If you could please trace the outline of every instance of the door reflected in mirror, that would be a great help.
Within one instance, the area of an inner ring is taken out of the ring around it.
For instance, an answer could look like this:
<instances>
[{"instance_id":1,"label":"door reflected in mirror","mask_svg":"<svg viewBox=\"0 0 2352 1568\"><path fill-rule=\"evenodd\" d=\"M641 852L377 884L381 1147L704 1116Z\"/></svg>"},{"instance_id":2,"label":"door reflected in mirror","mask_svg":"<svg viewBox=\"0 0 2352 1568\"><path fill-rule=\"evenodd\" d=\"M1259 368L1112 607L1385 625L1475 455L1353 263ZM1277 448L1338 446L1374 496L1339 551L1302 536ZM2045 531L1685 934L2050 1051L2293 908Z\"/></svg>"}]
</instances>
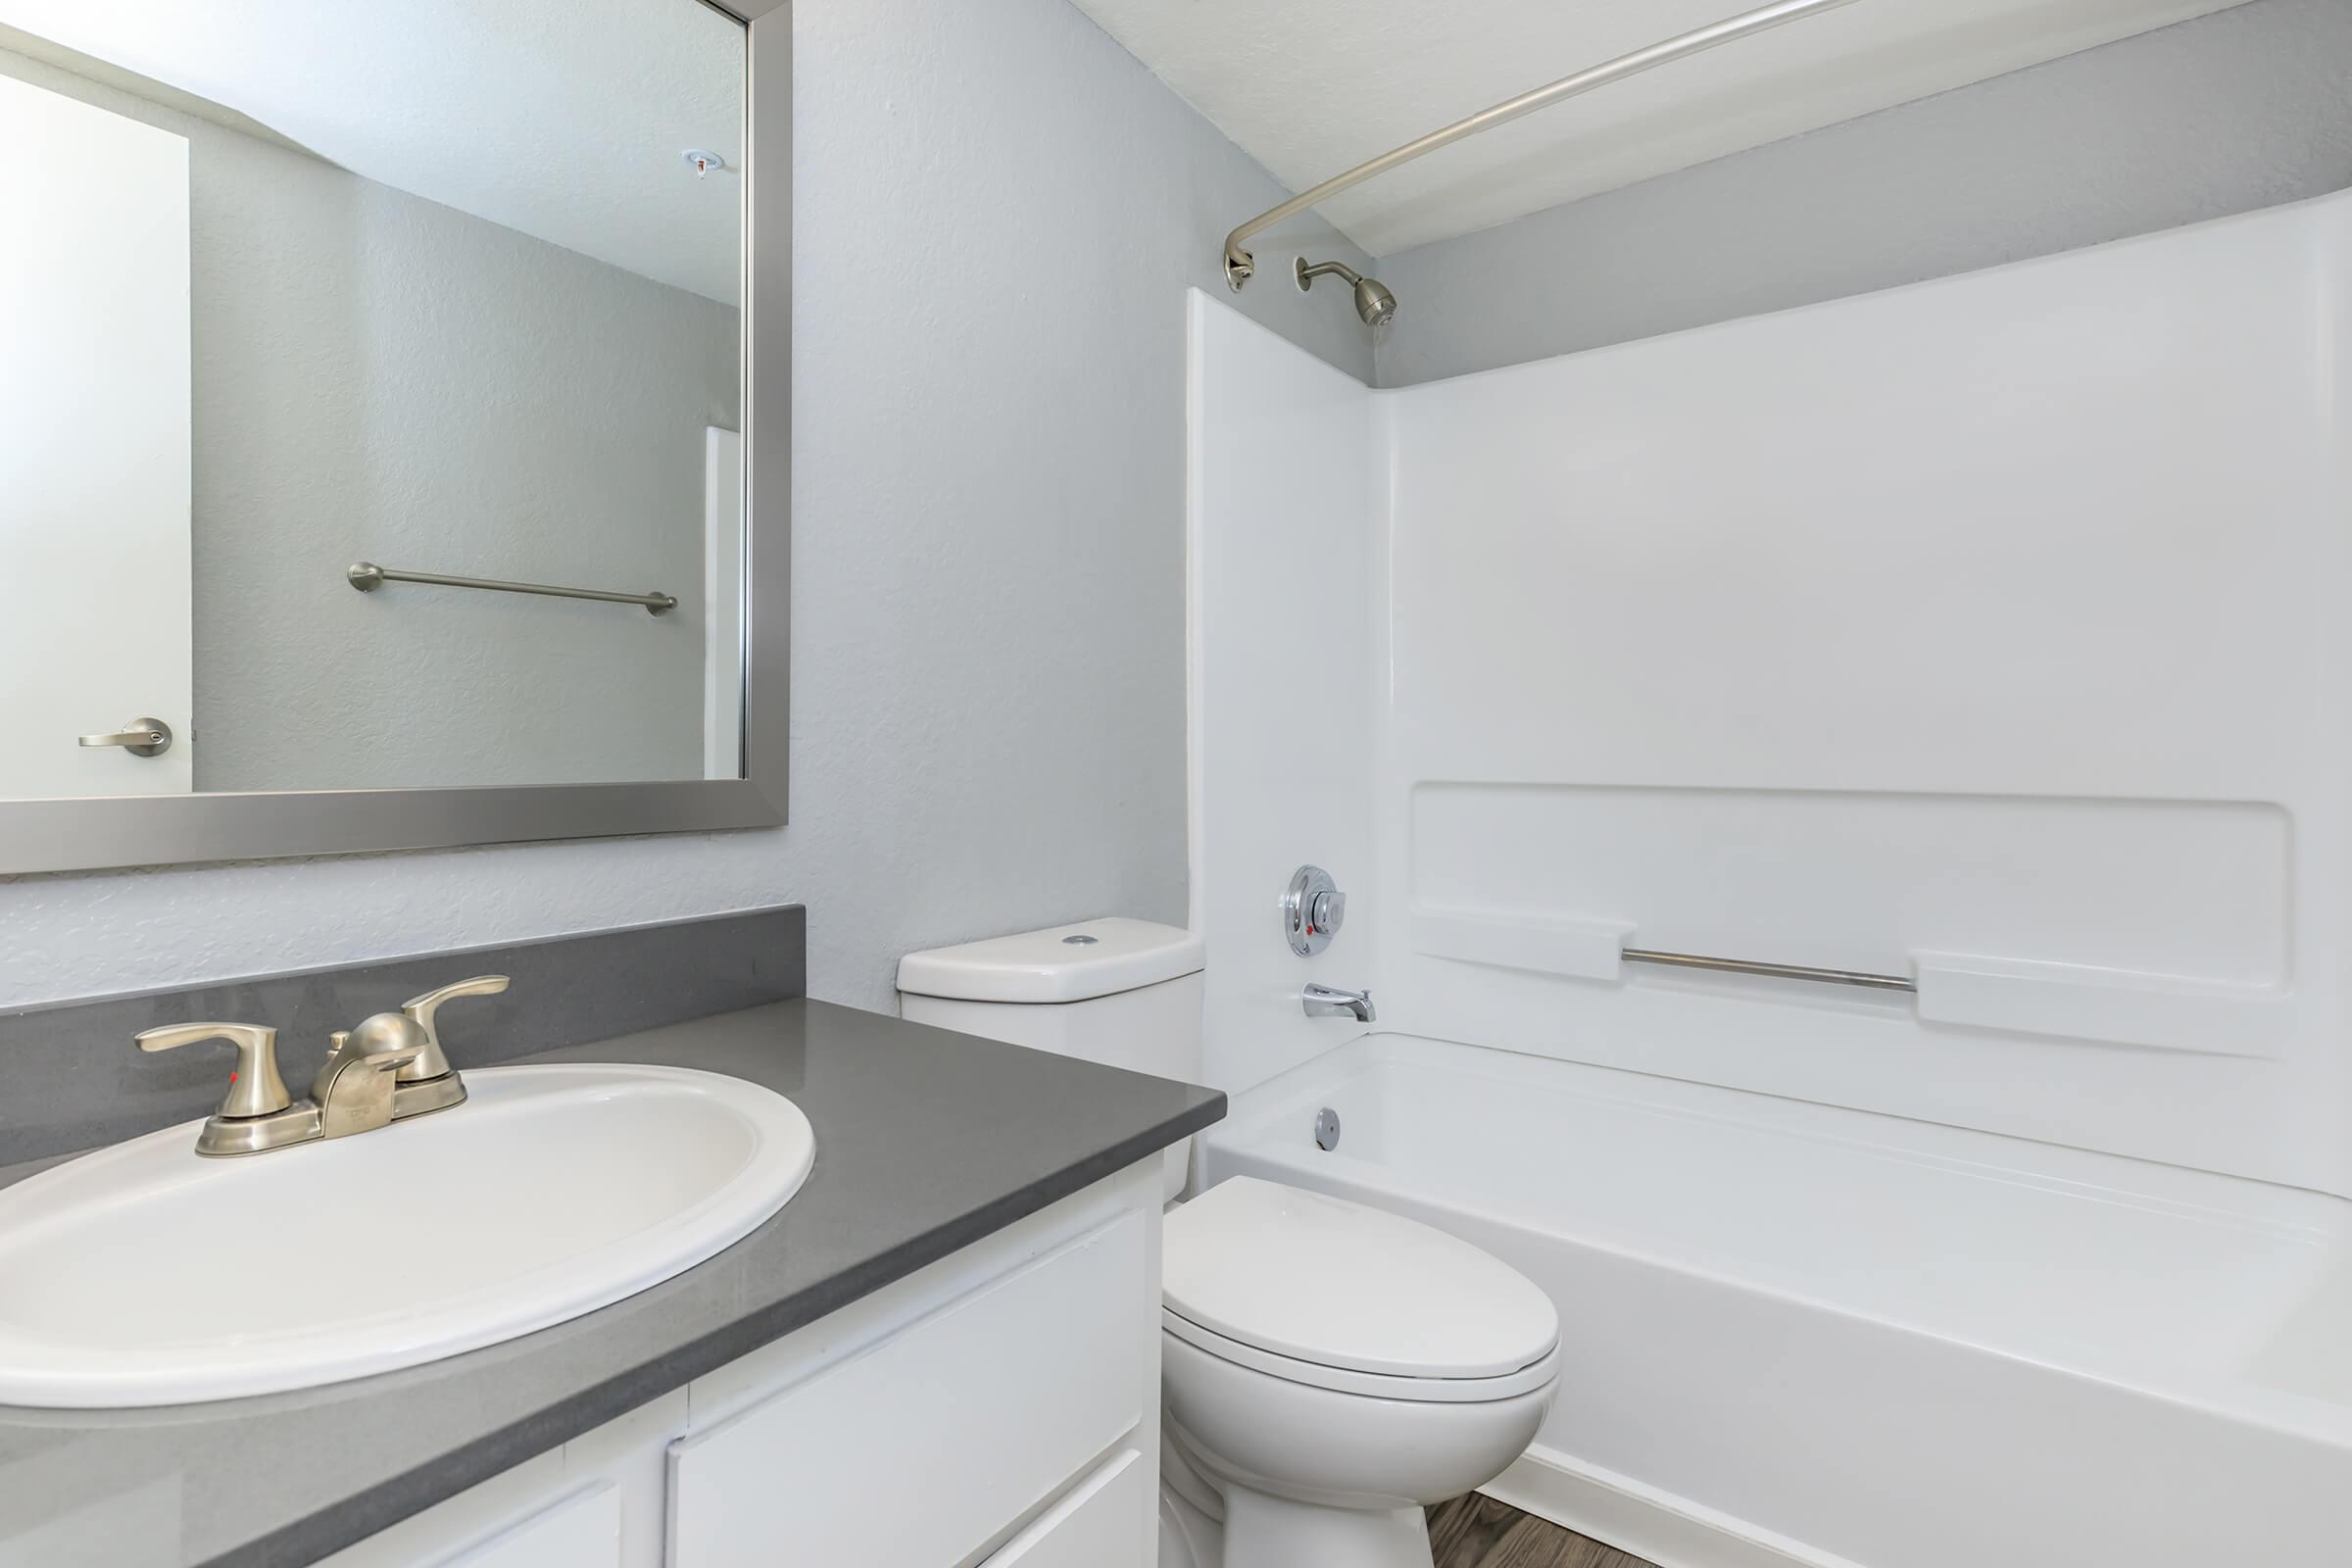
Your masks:
<instances>
[{"instance_id":1,"label":"door reflected in mirror","mask_svg":"<svg viewBox=\"0 0 2352 1568\"><path fill-rule=\"evenodd\" d=\"M14 590L0 625L0 799L660 781L741 776L744 694L742 359L746 36L741 24L697 0L399 0L358 9L299 0L0 0L0 570Z\"/></svg>"}]
</instances>

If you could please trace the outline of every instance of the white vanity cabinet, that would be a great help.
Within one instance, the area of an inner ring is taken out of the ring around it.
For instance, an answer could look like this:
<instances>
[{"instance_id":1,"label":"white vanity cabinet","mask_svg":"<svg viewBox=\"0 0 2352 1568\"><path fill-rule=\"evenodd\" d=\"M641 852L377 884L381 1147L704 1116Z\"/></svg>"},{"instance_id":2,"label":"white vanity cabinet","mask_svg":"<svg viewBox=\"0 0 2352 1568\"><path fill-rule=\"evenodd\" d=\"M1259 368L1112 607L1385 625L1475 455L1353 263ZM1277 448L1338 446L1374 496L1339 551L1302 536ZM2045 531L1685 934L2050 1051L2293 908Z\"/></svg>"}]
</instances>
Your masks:
<instances>
[{"instance_id":1,"label":"white vanity cabinet","mask_svg":"<svg viewBox=\"0 0 2352 1568\"><path fill-rule=\"evenodd\" d=\"M459 1550L447 1568L620 1568L620 1507L617 1490L608 1481L562 1499L471 1548Z\"/></svg>"},{"instance_id":2,"label":"white vanity cabinet","mask_svg":"<svg viewBox=\"0 0 2352 1568\"><path fill-rule=\"evenodd\" d=\"M1155 1554L1158 1420L1159 1162L1154 1156L586 1435L326 1559L330 1568L1150 1568Z\"/></svg>"}]
</instances>

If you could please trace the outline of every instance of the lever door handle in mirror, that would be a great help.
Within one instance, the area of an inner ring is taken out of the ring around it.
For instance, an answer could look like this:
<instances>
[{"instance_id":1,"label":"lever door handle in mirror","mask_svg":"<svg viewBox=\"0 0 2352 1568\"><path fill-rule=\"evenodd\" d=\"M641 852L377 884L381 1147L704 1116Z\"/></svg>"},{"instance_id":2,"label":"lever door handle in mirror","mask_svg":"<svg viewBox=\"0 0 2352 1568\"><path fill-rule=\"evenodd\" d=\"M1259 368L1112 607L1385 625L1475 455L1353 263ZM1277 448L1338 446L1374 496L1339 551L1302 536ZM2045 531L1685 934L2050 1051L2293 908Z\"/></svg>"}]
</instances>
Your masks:
<instances>
[{"instance_id":1,"label":"lever door handle in mirror","mask_svg":"<svg viewBox=\"0 0 2352 1568\"><path fill-rule=\"evenodd\" d=\"M80 735L77 744L83 748L121 747L134 757L159 757L171 748L173 738L171 727L159 718L138 717L131 720L120 731Z\"/></svg>"}]
</instances>

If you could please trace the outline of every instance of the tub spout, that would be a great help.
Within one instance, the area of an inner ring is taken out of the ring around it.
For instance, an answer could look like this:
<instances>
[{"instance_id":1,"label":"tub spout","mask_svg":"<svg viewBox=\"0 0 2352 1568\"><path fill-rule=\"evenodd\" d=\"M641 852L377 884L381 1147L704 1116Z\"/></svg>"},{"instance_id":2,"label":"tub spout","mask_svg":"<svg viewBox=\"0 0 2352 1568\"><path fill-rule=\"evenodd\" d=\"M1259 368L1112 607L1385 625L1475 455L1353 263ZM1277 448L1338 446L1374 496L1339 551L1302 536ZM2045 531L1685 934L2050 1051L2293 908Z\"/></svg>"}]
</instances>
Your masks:
<instances>
[{"instance_id":1,"label":"tub spout","mask_svg":"<svg viewBox=\"0 0 2352 1568\"><path fill-rule=\"evenodd\" d=\"M1375 1021L1377 1015L1369 991L1349 991L1317 984L1308 984L1301 997L1304 1013L1310 1017L1333 1016L1352 1016L1357 1022L1370 1023Z\"/></svg>"}]
</instances>

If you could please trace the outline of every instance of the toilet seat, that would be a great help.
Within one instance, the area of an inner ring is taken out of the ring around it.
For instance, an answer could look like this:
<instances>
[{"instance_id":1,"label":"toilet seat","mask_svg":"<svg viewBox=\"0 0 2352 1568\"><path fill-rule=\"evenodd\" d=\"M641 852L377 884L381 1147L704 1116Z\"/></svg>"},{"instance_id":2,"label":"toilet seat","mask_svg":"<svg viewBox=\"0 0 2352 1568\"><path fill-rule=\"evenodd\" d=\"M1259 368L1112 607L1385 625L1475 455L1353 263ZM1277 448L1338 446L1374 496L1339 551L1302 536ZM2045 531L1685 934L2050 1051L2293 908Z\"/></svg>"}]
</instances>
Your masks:
<instances>
[{"instance_id":1,"label":"toilet seat","mask_svg":"<svg viewBox=\"0 0 2352 1568\"><path fill-rule=\"evenodd\" d=\"M1209 1331L1162 1306L1162 1331L1226 1362L1285 1381L1333 1392L1418 1403L1479 1403L1512 1398L1544 1389L1557 1378L1559 1355L1557 1343L1539 1360L1510 1374L1474 1378L1436 1378L1396 1376L1363 1372L1282 1356Z\"/></svg>"},{"instance_id":2,"label":"toilet seat","mask_svg":"<svg viewBox=\"0 0 2352 1568\"><path fill-rule=\"evenodd\" d=\"M1169 1213L1163 1242L1163 1328L1213 1356L1294 1383L1395 1399L1453 1403L1508 1398L1545 1386L1556 1373L1559 1335L1557 1313L1546 1294L1499 1260L1453 1236L1383 1210L1250 1177L1237 1176Z\"/></svg>"}]
</instances>

